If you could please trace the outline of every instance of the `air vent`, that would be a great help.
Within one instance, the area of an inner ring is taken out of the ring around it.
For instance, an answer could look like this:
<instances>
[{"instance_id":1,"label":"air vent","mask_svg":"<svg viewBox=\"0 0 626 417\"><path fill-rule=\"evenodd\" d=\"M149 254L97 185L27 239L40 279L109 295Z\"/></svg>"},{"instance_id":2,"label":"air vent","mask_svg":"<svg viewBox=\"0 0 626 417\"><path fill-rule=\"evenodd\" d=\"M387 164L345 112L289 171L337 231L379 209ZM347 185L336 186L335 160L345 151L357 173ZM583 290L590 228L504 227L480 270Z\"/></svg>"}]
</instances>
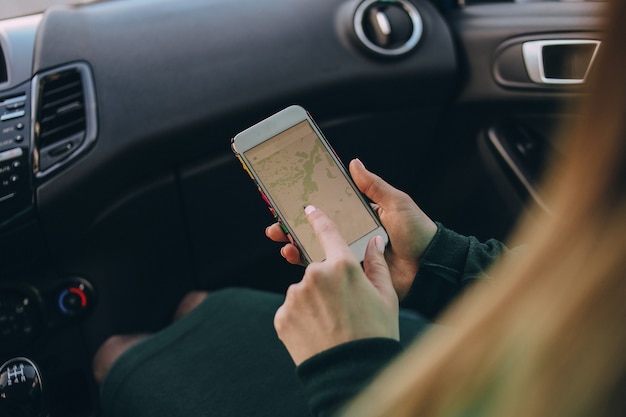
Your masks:
<instances>
[{"instance_id":1,"label":"air vent","mask_svg":"<svg viewBox=\"0 0 626 417\"><path fill-rule=\"evenodd\" d=\"M413 4L407 0L364 0L356 9L353 22L356 35L363 46L380 56L395 57L405 55L416 47L422 36L423 26L421 15Z\"/></svg>"},{"instance_id":2,"label":"air vent","mask_svg":"<svg viewBox=\"0 0 626 417\"><path fill-rule=\"evenodd\" d=\"M36 169L38 176L42 176L62 166L87 147L95 138L95 116L93 87L89 69L85 64L77 64L39 75L34 82L34 87L36 92L35 139Z\"/></svg>"}]
</instances>

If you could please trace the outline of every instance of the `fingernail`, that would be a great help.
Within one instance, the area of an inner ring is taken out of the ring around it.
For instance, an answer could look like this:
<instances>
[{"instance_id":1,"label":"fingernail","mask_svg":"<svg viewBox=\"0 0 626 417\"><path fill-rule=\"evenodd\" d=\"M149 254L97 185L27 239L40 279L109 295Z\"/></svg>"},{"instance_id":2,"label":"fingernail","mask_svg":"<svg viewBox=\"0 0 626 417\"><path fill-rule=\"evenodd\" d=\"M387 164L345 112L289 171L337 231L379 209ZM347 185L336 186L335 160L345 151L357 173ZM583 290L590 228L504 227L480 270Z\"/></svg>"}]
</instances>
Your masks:
<instances>
[{"instance_id":1,"label":"fingernail","mask_svg":"<svg viewBox=\"0 0 626 417\"><path fill-rule=\"evenodd\" d=\"M304 210L307 215L312 213L312 212L316 211L316 207L312 205L308 205L304 207Z\"/></svg>"},{"instance_id":2,"label":"fingernail","mask_svg":"<svg viewBox=\"0 0 626 417\"><path fill-rule=\"evenodd\" d=\"M355 158L354 160L361 168L365 168L364 164L362 162L359 158Z\"/></svg>"},{"instance_id":3,"label":"fingernail","mask_svg":"<svg viewBox=\"0 0 626 417\"><path fill-rule=\"evenodd\" d=\"M376 242L374 242L377 249L382 253L384 253L385 247L384 239L379 235L378 235L374 237L375 241Z\"/></svg>"}]
</instances>

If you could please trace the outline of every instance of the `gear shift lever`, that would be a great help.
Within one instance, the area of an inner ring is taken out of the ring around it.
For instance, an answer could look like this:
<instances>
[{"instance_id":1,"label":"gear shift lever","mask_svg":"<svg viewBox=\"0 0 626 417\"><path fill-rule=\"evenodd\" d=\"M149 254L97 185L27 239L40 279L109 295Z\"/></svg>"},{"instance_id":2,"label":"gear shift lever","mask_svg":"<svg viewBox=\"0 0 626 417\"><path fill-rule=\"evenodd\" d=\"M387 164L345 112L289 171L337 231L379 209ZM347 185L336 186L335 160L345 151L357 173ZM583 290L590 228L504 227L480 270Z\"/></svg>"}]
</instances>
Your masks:
<instances>
[{"instance_id":1,"label":"gear shift lever","mask_svg":"<svg viewBox=\"0 0 626 417\"><path fill-rule=\"evenodd\" d=\"M42 388L41 376L38 367L30 360L24 357L17 357L9 360L0 367L0 415L10 417L46 417L46 413Z\"/></svg>"}]
</instances>

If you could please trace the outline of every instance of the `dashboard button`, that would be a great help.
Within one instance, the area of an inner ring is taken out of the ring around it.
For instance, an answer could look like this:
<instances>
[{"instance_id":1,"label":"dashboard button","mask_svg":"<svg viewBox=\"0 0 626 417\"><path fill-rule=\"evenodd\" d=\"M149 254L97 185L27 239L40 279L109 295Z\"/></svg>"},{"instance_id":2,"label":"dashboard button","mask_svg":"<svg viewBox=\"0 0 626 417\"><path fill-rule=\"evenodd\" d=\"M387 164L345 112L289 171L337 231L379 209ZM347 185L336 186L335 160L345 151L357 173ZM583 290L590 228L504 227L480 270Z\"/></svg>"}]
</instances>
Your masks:
<instances>
[{"instance_id":1,"label":"dashboard button","mask_svg":"<svg viewBox=\"0 0 626 417\"><path fill-rule=\"evenodd\" d=\"M0 121L6 121L11 120L22 117L26 114L24 110L19 110L10 113L6 113L1 116L0 117Z\"/></svg>"},{"instance_id":2,"label":"dashboard button","mask_svg":"<svg viewBox=\"0 0 626 417\"><path fill-rule=\"evenodd\" d=\"M38 334L41 327L40 305L36 296L31 291L19 289L0 289L0 352L28 344L33 341Z\"/></svg>"},{"instance_id":3,"label":"dashboard button","mask_svg":"<svg viewBox=\"0 0 626 417\"><path fill-rule=\"evenodd\" d=\"M8 160L15 158L17 158L23 155L23 150L20 148L15 148L2 152L0 152L0 162Z\"/></svg>"},{"instance_id":4,"label":"dashboard button","mask_svg":"<svg viewBox=\"0 0 626 417\"><path fill-rule=\"evenodd\" d=\"M13 110L23 108L25 105L25 101L21 101L9 104L8 104L4 107L8 110Z\"/></svg>"}]
</instances>

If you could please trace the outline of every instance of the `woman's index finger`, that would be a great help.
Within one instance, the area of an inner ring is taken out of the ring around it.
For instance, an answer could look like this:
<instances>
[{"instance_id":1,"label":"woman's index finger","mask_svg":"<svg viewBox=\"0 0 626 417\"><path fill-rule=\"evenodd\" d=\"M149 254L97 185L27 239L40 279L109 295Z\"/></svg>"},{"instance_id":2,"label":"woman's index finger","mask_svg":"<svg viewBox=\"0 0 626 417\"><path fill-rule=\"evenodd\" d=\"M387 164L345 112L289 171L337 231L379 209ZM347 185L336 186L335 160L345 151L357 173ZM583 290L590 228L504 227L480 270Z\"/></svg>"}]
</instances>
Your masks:
<instances>
[{"instance_id":1,"label":"woman's index finger","mask_svg":"<svg viewBox=\"0 0 626 417\"><path fill-rule=\"evenodd\" d=\"M353 256L347 244L333 221L321 210L311 205L305 207L306 218L314 231L317 239L325 254L327 259L348 253Z\"/></svg>"}]
</instances>

